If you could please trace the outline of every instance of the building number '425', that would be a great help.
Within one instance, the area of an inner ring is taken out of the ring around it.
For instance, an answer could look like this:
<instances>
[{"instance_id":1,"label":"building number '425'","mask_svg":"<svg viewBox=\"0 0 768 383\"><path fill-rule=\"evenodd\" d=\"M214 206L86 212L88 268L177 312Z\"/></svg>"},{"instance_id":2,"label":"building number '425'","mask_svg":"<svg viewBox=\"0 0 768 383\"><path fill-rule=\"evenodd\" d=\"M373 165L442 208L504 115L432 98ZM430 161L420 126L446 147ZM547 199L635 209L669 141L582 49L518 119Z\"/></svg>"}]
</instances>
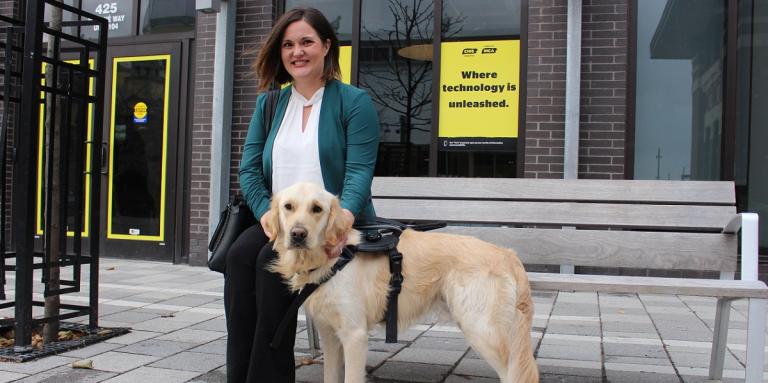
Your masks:
<instances>
[{"instance_id":1,"label":"building number '425'","mask_svg":"<svg viewBox=\"0 0 768 383\"><path fill-rule=\"evenodd\" d=\"M110 3L104 2L106 3L99 4L94 11L96 13L101 15L103 14L107 14L116 13L117 11L117 3L115 2Z\"/></svg>"}]
</instances>

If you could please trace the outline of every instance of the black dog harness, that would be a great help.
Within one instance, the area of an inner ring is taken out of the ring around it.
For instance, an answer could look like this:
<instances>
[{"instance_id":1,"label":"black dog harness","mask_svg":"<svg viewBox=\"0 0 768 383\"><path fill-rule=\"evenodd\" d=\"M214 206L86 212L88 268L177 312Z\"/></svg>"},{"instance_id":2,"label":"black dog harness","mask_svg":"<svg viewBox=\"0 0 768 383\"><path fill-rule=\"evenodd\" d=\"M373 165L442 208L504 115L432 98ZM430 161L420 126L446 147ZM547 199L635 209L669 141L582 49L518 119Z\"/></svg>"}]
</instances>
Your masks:
<instances>
[{"instance_id":1,"label":"black dog harness","mask_svg":"<svg viewBox=\"0 0 768 383\"><path fill-rule=\"evenodd\" d=\"M330 273L317 283L306 285L292 303L283 318L270 345L273 349L280 346L289 325L296 316L299 308L314 291L322 284L326 282L345 267L353 259L356 252L373 253L387 253L389 257L390 277L390 286L385 316L386 324L386 343L397 343L398 297L403 284L402 265L403 256L397 249L400 234L407 228L419 231L427 231L447 226L445 222L433 222L417 224L408 224L377 217L375 222L365 222L354 227L366 233L363 242L357 245L351 245L344 248L337 262L333 265Z\"/></svg>"}]
</instances>

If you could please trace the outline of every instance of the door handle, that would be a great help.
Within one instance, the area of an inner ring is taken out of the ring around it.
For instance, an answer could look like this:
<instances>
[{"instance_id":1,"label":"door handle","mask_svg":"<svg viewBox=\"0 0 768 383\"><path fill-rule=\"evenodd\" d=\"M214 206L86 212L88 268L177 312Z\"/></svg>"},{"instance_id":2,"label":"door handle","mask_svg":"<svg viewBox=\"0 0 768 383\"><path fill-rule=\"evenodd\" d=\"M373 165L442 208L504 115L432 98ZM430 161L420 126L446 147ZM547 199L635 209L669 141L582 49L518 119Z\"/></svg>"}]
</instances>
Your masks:
<instances>
[{"instance_id":1,"label":"door handle","mask_svg":"<svg viewBox=\"0 0 768 383\"><path fill-rule=\"evenodd\" d=\"M101 149L101 174L104 175L108 174L108 170L109 166L108 161L108 151L107 144L106 142L102 142Z\"/></svg>"}]
</instances>

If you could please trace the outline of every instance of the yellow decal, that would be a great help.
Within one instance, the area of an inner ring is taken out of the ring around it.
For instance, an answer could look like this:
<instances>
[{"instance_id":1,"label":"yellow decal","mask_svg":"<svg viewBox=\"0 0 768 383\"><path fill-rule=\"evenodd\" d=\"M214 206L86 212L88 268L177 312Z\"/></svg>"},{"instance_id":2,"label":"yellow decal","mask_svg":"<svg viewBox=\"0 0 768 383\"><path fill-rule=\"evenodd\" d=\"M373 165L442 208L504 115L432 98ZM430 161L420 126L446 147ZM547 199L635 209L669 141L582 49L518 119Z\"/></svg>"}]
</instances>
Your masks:
<instances>
[{"instance_id":1,"label":"yellow decal","mask_svg":"<svg viewBox=\"0 0 768 383\"><path fill-rule=\"evenodd\" d=\"M134 118L142 120L146 117L147 113L147 107L146 103L142 102L139 102L134 105Z\"/></svg>"},{"instance_id":2,"label":"yellow decal","mask_svg":"<svg viewBox=\"0 0 768 383\"><path fill-rule=\"evenodd\" d=\"M499 40L495 41L474 41L446 42L441 44L440 98L439 114L439 137L472 137L513 138L518 136L520 45L519 40Z\"/></svg>"}]
</instances>

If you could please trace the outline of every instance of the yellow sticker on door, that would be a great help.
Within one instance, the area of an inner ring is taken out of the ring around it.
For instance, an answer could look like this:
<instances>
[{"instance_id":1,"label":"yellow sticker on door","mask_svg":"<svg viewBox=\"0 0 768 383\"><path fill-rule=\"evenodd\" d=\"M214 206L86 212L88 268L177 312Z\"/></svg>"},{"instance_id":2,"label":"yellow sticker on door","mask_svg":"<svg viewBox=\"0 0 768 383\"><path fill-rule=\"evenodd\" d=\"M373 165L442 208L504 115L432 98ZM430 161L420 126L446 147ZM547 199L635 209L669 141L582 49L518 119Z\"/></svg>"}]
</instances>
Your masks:
<instances>
[{"instance_id":1,"label":"yellow sticker on door","mask_svg":"<svg viewBox=\"0 0 768 383\"><path fill-rule=\"evenodd\" d=\"M133 109L133 119L134 123L142 123L142 124L147 122L147 114L148 106L143 102L139 102L134 105Z\"/></svg>"}]
</instances>

